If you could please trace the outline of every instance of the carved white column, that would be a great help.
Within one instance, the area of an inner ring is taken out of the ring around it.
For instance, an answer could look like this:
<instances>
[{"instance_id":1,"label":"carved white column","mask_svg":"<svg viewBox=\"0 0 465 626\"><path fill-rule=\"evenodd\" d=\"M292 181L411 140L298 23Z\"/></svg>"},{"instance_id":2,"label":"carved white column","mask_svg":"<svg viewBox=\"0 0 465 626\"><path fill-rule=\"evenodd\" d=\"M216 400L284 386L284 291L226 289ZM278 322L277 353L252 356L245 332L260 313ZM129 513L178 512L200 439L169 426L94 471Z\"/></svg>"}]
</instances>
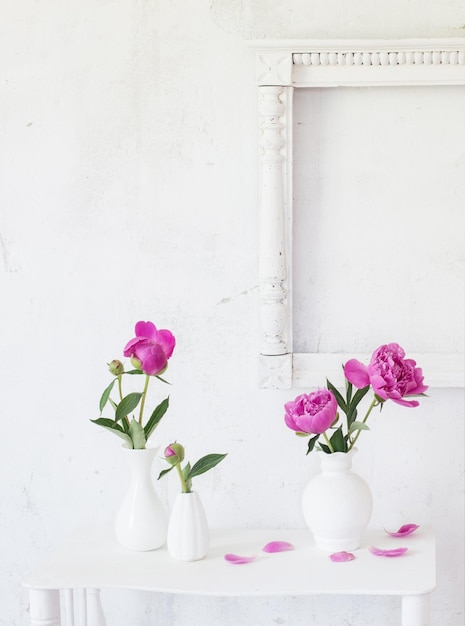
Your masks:
<instances>
[{"instance_id":1,"label":"carved white column","mask_svg":"<svg viewBox=\"0 0 465 626\"><path fill-rule=\"evenodd\" d=\"M285 230L286 208L285 203L286 181L285 155L286 141L285 112L286 88L278 86L264 86L259 88L260 142L260 214L259 281L261 302L262 338L262 355L282 355L289 352L289 337L287 337L288 311L288 277L287 272Z\"/></svg>"},{"instance_id":2,"label":"carved white column","mask_svg":"<svg viewBox=\"0 0 465 626\"><path fill-rule=\"evenodd\" d=\"M291 279L287 261L290 250L290 242L287 236L291 217L288 194L291 158L287 158L290 147L290 132L292 88L279 86L260 86L259 91L260 169L260 201L259 208L260 232L259 255L259 291L260 295L262 339L261 350L261 383L263 387L290 386L292 343L288 294ZM285 356L279 360L279 367L275 359L267 357Z\"/></svg>"},{"instance_id":3,"label":"carved white column","mask_svg":"<svg viewBox=\"0 0 465 626\"><path fill-rule=\"evenodd\" d=\"M284 157L284 126L282 120L284 106L280 98L285 90L280 86L261 87L259 92L260 138L260 214L259 283L261 302L261 315L263 335L261 353L267 355L281 355L287 352L285 337L287 310L286 266L284 234L284 187L283 183Z\"/></svg>"}]
</instances>

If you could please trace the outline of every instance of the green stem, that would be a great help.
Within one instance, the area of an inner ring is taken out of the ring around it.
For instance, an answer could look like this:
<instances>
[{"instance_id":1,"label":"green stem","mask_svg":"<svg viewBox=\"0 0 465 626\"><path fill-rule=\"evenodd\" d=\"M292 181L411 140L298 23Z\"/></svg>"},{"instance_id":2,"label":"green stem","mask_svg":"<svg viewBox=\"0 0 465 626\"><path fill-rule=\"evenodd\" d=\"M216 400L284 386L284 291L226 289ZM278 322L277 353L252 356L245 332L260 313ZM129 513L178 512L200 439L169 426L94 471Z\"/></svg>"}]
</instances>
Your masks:
<instances>
[{"instance_id":1,"label":"green stem","mask_svg":"<svg viewBox=\"0 0 465 626\"><path fill-rule=\"evenodd\" d=\"M188 493L187 485L185 480L183 474L180 463L177 463L176 466L177 471L181 482L182 492L184 493Z\"/></svg>"},{"instance_id":2,"label":"green stem","mask_svg":"<svg viewBox=\"0 0 465 626\"><path fill-rule=\"evenodd\" d=\"M118 377L118 387L120 399L120 402L123 398L122 383L122 374L119 374ZM125 419L128 425L130 424L130 421L127 415L124 419Z\"/></svg>"},{"instance_id":3,"label":"green stem","mask_svg":"<svg viewBox=\"0 0 465 626\"><path fill-rule=\"evenodd\" d=\"M364 418L361 422L365 424L370 414L373 409L381 403L378 400L375 395L372 401ZM361 430L358 430L356 435L355 436L355 437L351 442L348 449L348 452L353 448L359 436L360 436Z\"/></svg>"},{"instance_id":4,"label":"green stem","mask_svg":"<svg viewBox=\"0 0 465 626\"><path fill-rule=\"evenodd\" d=\"M142 425L142 420L145 403L147 392L148 387L150 380L150 376L146 375L145 383L144 388L142 394L140 409L139 418L139 424Z\"/></svg>"},{"instance_id":5,"label":"green stem","mask_svg":"<svg viewBox=\"0 0 465 626\"><path fill-rule=\"evenodd\" d=\"M333 452L334 454L334 448L333 448L331 443L326 434L326 432L324 432L323 435L332 454Z\"/></svg>"}]
</instances>

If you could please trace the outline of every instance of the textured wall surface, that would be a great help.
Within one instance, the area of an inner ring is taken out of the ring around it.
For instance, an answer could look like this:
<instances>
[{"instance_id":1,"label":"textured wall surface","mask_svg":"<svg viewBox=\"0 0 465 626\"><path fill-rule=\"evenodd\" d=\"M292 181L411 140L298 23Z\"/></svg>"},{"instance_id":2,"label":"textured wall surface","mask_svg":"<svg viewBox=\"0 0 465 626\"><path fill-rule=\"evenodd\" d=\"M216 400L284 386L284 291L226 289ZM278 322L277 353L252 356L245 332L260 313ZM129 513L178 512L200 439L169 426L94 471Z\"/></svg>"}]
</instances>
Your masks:
<instances>
[{"instance_id":1,"label":"textured wall surface","mask_svg":"<svg viewBox=\"0 0 465 626\"><path fill-rule=\"evenodd\" d=\"M282 404L298 392L258 390L257 205L256 95L253 58L246 41L254 38L459 37L465 35L465 9L461 1L372 3L367 1L165 0L2 0L0 8L0 362L1 373L0 626L24 626L28 619L28 600L20 579L61 539L83 524L110 522L121 498L122 471L118 455L119 441L88 422L98 414L98 398L108 380L105 363L119 356L138 319L148 319L175 332L178 344L169 369L171 407L158 432L159 441L183 440L193 459L213 450L230 454L218 468L197 480L211 526L303 526L299 500L303 484L318 470L318 459L305 456L305 444L283 426ZM355 466L370 481L376 501L372 524L390 527L407 521L434 526L438 537L438 587L432 598L433 626L463 625L464 404L463 391L432 389L418 410L387 406L361 439ZM154 598L144 593L105 593L103 600L110 626L254 625L393 626L400 622L397 599L256 599L245 605L234 599ZM422 333L434 337L443 320L435 307L418 322ZM162 498L169 507L178 488L172 475L159 485ZM463 302L462 293L445 293L450 309ZM415 205L415 192L406 186L407 203ZM369 346L379 339L375 331L364 339ZM153 402L166 390L153 387Z\"/></svg>"}]
</instances>

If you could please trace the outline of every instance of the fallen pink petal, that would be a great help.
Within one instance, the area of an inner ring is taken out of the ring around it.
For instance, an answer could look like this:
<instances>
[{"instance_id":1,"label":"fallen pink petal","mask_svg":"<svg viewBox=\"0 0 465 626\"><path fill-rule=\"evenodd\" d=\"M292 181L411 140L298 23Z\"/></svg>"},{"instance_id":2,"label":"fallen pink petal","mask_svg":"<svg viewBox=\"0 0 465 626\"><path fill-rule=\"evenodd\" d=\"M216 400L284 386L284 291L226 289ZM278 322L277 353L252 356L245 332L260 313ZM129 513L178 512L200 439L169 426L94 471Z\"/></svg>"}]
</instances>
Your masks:
<instances>
[{"instance_id":1,"label":"fallen pink petal","mask_svg":"<svg viewBox=\"0 0 465 626\"><path fill-rule=\"evenodd\" d=\"M392 532L385 529L386 533L393 537L404 537L409 535L416 531L419 527L419 525L413 524L405 524L400 527L397 531Z\"/></svg>"},{"instance_id":2,"label":"fallen pink petal","mask_svg":"<svg viewBox=\"0 0 465 626\"><path fill-rule=\"evenodd\" d=\"M273 553L285 551L293 550L294 548L293 544L285 541L275 541L267 543L263 548L263 551L269 553Z\"/></svg>"},{"instance_id":3,"label":"fallen pink petal","mask_svg":"<svg viewBox=\"0 0 465 626\"><path fill-rule=\"evenodd\" d=\"M249 556L251 557L237 555L233 554L225 554L224 559L228 562L232 564L246 564L251 562L255 560L257 556Z\"/></svg>"},{"instance_id":4,"label":"fallen pink petal","mask_svg":"<svg viewBox=\"0 0 465 626\"><path fill-rule=\"evenodd\" d=\"M329 558L334 562L345 562L354 560L355 558L354 554L345 551L341 551L331 554L330 554Z\"/></svg>"},{"instance_id":5,"label":"fallen pink petal","mask_svg":"<svg viewBox=\"0 0 465 626\"><path fill-rule=\"evenodd\" d=\"M372 554L377 556L394 557L401 556L407 552L408 548L406 547L401 547L393 549L383 549L373 546L369 546L368 549Z\"/></svg>"}]
</instances>

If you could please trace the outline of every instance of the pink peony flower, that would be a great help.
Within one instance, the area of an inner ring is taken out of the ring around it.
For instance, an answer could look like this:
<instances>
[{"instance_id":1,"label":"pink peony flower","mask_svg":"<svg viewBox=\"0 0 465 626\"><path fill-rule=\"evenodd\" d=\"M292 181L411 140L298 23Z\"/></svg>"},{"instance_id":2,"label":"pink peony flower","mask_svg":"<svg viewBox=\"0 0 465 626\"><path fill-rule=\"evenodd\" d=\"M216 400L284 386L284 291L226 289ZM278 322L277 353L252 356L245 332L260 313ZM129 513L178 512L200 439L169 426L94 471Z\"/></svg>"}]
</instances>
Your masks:
<instances>
[{"instance_id":1,"label":"pink peony flower","mask_svg":"<svg viewBox=\"0 0 465 626\"><path fill-rule=\"evenodd\" d=\"M411 359L405 359L405 351L397 343L390 343L379 347L373 354L368 367L355 359L349 360L344 367L344 373L348 381L359 389L371 384L375 394L384 401L389 399L403 406L416 407L419 403L415 400L406 400L405 397L424 393L429 388L423 384L423 376L421 368L416 367L416 362Z\"/></svg>"},{"instance_id":2,"label":"pink peony flower","mask_svg":"<svg viewBox=\"0 0 465 626\"><path fill-rule=\"evenodd\" d=\"M130 340L126 345L124 349L124 356L128 357L135 358L140 362L142 370L145 374L155 376L161 372L166 368L168 360L172 355L175 345L175 338L169 330L162 329L158 330L152 322L139 321L135 327L135 331L136 337Z\"/></svg>"},{"instance_id":3,"label":"pink peony flower","mask_svg":"<svg viewBox=\"0 0 465 626\"><path fill-rule=\"evenodd\" d=\"M288 427L294 431L313 434L320 434L327 430L335 421L338 408L336 399L332 392L326 389L319 389L314 392L300 395L296 399L285 404L285 422Z\"/></svg>"}]
</instances>

